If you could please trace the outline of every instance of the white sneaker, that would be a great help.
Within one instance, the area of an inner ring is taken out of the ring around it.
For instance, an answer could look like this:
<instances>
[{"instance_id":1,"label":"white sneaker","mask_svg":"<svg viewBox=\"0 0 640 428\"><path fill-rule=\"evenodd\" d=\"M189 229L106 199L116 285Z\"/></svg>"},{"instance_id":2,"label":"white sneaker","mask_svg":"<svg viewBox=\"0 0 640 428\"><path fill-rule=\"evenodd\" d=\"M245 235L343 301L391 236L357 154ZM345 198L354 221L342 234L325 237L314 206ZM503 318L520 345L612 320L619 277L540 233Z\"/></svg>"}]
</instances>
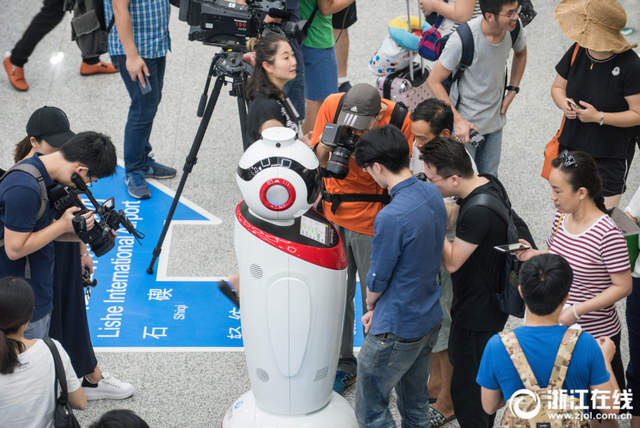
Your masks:
<instances>
[{"instance_id":1,"label":"white sneaker","mask_svg":"<svg viewBox=\"0 0 640 428\"><path fill-rule=\"evenodd\" d=\"M102 372L103 378L96 384L91 383L85 378L82 383L82 384L87 400L112 399L124 399L130 397L133 393L135 389L130 383L124 382L110 375L106 372Z\"/></svg>"}]
</instances>

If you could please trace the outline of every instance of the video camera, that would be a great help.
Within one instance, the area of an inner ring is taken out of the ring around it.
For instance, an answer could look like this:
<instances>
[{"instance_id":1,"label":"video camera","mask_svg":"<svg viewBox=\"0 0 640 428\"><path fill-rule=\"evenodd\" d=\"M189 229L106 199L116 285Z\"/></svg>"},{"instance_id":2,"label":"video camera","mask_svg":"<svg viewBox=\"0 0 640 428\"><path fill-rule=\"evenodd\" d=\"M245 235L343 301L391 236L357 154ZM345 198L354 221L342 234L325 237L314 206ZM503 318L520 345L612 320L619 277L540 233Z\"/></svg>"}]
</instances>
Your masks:
<instances>
[{"instance_id":1,"label":"video camera","mask_svg":"<svg viewBox=\"0 0 640 428\"><path fill-rule=\"evenodd\" d=\"M246 50L246 39L253 37L263 36L269 33L277 33L289 38L294 38L301 46L307 36L302 31L307 20L294 23L289 21L282 24L272 22L266 23L261 20L261 14L267 14L273 18L289 19L291 15L286 9L286 0L247 0L247 5L239 4L222 0L180 0L179 19L190 24L189 40L222 47L238 46L242 50Z\"/></svg>"},{"instance_id":2,"label":"video camera","mask_svg":"<svg viewBox=\"0 0 640 428\"><path fill-rule=\"evenodd\" d=\"M334 148L331 156L325 168L331 177L341 180L347 177L349 170L349 161L352 153L359 138L358 136L353 134L352 129L345 126L331 123L327 123L324 128L320 141L325 145Z\"/></svg>"},{"instance_id":3,"label":"video camera","mask_svg":"<svg viewBox=\"0 0 640 428\"><path fill-rule=\"evenodd\" d=\"M94 254L99 257L109 252L115 245L115 238L110 230L117 230L122 226L139 241L144 238L144 234L136 230L132 223L121 210L116 212L114 198L110 198L101 205L96 200L80 176L75 172L71 177L72 182L77 186L68 188L58 185L49 192L50 199L55 209L61 214L71 207L75 206L80 208L72 222L75 232L84 243L89 244ZM96 221L91 229L87 231L86 220L81 214L93 212L101 217ZM95 210L89 210L82 202L79 195L84 193L89 199Z\"/></svg>"}]
</instances>

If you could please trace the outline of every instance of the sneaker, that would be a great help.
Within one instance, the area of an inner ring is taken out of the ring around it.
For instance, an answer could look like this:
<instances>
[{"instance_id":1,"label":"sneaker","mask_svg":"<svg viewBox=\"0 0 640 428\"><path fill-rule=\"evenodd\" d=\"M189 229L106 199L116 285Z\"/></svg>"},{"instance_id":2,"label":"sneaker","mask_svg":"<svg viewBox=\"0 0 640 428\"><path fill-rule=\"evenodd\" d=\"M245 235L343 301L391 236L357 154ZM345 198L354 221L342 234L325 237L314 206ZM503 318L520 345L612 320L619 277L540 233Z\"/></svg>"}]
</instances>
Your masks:
<instances>
[{"instance_id":1,"label":"sneaker","mask_svg":"<svg viewBox=\"0 0 640 428\"><path fill-rule=\"evenodd\" d=\"M349 374L341 371L337 371L333 388L333 391L337 392L338 394L342 394L347 387L355 383L357 379L357 374Z\"/></svg>"},{"instance_id":2,"label":"sneaker","mask_svg":"<svg viewBox=\"0 0 640 428\"><path fill-rule=\"evenodd\" d=\"M88 64L83 61L81 64L80 73L81 75L85 76L97 74L108 74L117 73L118 71L112 64L101 61L96 64Z\"/></svg>"},{"instance_id":3,"label":"sneaker","mask_svg":"<svg viewBox=\"0 0 640 428\"><path fill-rule=\"evenodd\" d=\"M218 287L223 294L237 307L240 308L239 296L237 292L229 282L222 280L218 281Z\"/></svg>"},{"instance_id":4,"label":"sneaker","mask_svg":"<svg viewBox=\"0 0 640 428\"><path fill-rule=\"evenodd\" d=\"M352 87L352 85L348 82L350 81L346 81L339 85L339 92L341 93L345 93L349 91Z\"/></svg>"},{"instance_id":5,"label":"sneaker","mask_svg":"<svg viewBox=\"0 0 640 428\"><path fill-rule=\"evenodd\" d=\"M146 182L144 174L141 172L134 171L125 175L125 183L127 187L128 193L133 197L137 199L147 199L151 197L151 194L148 186Z\"/></svg>"},{"instance_id":6,"label":"sneaker","mask_svg":"<svg viewBox=\"0 0 640 428\"><path fill-rule=\"evenodd\" d=\"M10 61L10 56L4 60L4 65L10 82L13 87L21 91L28 91L29 87L24 77L24 71L23 67L17 67L13 65Z\"/></svg>"},{"instance_id":7,"label":"sneaker","mask_svg":"<svg viewBox=\"0 0 640 428\"><path fill-rule=\"evenodd\" d=\"M130 383L124 382L112 376L105 372L102 372L103 377L104 378L97 383L93 383L84 378L82 385L87 400L112 399L124 399L130 397L133 393L135 389Z\"/></svg>"},{"instance_id":8,"label":"sneaker","mask_svg":"<svg viewBox=\"0 0 640 428\"><path fill-rule=\"evenodd\" d=\"M147 165L147 170L145 174L146 177L154 178L159 179L167 179L175 177L177 172L176 169L158 163L150 156Z\"/></svg>"}]
</instances>

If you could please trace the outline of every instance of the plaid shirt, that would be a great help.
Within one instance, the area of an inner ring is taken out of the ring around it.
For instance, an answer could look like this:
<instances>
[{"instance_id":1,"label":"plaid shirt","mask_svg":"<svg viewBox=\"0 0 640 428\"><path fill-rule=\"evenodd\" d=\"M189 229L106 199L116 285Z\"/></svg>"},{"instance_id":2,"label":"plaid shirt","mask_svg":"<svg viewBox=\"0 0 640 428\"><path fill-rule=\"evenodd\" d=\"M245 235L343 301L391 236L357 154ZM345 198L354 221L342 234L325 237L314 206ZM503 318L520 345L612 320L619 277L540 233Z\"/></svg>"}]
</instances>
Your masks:
<instances>
[{"instance_id":1,"label":"plaid shirt","mask_svg":"<svg viewBox=\"0 0 640 428\"><path fill-rule=\"evenodd\" d=\"M143 58L158 58L166 56L167 52L171 48L170 44L169 29L170 5L169 0L131 0L128 9L131 16L133 33L135 44L139 54ZM108 51L111 56L118 55L126 55L118 35L116 25L114 25L109 35L108 44ZM108 23L113 15L112 0L104 0L105 16L105 21Z\"/></svg>"}]
</instances>

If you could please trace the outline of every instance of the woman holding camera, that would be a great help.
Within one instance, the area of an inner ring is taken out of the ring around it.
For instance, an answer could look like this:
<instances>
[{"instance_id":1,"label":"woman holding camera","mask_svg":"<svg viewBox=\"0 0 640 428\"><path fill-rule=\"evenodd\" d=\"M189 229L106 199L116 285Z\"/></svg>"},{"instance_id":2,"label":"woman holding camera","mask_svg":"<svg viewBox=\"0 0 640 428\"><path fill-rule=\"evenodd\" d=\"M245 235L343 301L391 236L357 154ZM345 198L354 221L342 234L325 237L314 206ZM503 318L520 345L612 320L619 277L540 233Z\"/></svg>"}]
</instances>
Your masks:
<instances>
[{"instance_id":1,"label":"woman holding camera","mask_svg":"<svg viewBox=\"0 0 640 428\"><path fill-rule=\"evenodd\" d=\"M24 339L24 332L33 314L35 301L31 286L23 279L8 277L0 279L0 420L4 428L43 427L52 427L54 416L54 398L55 366L51 351L43 340ZM75 409L84 409L86 405L86 398L66 352L58 342L54 341L64 366L68 391L69 404Z\"/></svg>"},{"instance_id":2,"label":"woman holding camera","mask_svg":"<svg viewBox=\"0 0 640 428\"><path fill-rule=\"evenodd\" d=\"M86 245L82 242L54 242L55 252L55 260L53 276L53 307L48 335L58 340L67 351L77 375L84 378L83 382L88 400L105 399L122 399L131 396L134 390L133 386L101 371L98 365L91 341L84 294L83 270L93 274L93 260ZM15 146L13 161L17 163L38 153L45 155L57 152L62 145L75 135L70 129L66 114L62 110L55 107L44 107L35 111L30 118L27 127L27 136ZM46 131L45 137L39 134Z\"/></svg>"},{"instance_id":3,"label":"woman holding camera","mask_svg":"<svg viewBox=\"0 0 640 428\"><path fill-rule=\"evenodd\" d=\"M601 182L595 160L586 153L578 151L571 152L563 151L559 157L553 160L549 180L552 189L551 197L557 211L547 243L548 250L528 250L519 252L518 257L522 262L536 255L547 252L563 256L570 264L574 274L568 301L558 320L564 325L570 326L576 323L596 338L604 336L610 337L616 345L616 353L611 364L619 386L623 390L625 383L624 371L620 352L621 324L614 304L632 292L632 281L626 242L624 237L605 208Z\"/></svg>"},{"instance_id":4,"label":"woman holding camera","mask_svg":"<svg viewBox=\"0 0 640 428\"><path fill-rule=\"evenodd\" d=\"M626 25L626 14L622 6L615 0L563 0L555 7L554 16L563 32L575 42L556 66L557 75L551 89L551 94L555 103L563 112L566 117L559 140L561 153L564 149L585 151L593 157L599 169L606 207L617 206L626 187L626 179L634 152L635 139L639 133L636 126L640 125L640 59L633 49L638 44L630 45L619 31Z\"/></svg>"},{"instance_id":5,"label":"woman holding camera","mask_svg":"<svg viewBox=\"0 0 640 428\"><path fill-rule=\"evenodd\" d=\"M285 84L296 77L296 60L290 44L284 36L271 33L260 39L255 44L255 67L246 87L246 97L250 101L245 129L243 130L246 142L252 144L259 139L264 130L273 127L286 127L299 132L298 115L289 100L285 98L282 90Z\"/></svg>"}]
</instances>

